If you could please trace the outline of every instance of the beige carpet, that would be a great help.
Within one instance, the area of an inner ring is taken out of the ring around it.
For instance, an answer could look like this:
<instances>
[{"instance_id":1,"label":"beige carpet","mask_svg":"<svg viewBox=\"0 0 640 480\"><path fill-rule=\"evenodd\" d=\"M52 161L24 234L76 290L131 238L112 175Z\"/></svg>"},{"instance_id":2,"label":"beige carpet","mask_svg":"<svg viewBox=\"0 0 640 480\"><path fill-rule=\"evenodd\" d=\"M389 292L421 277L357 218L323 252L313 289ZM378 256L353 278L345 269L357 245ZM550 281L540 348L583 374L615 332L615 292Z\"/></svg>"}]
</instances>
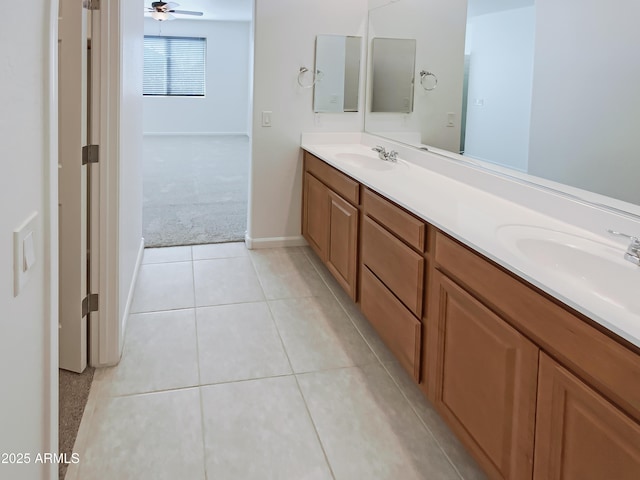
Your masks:
<instances>
[{"instance_id":1,"label":"beige carpet","mask_svg":"<svg viewBox=\"0 0 640 480\"><path fill-rule=\"evenodd\" d=\"M67 458L70 458L87 401L95 370L95 369L88 366L82 374L78 374L64 370L59 370L59 454L67 453ZM61 463L59 467L59 479L63 480L66 473L67 468L66 464Z\"/></svg>"},{"instance_id":2,"label":"beige carpet","mask_svg":"<svg viewBox=\"0 0 640 480\"><path fill-rule=\"evenodd\" d=\"M247 221L249 154L249 140L247 136L154 136L144 137L143 188L143 233L146 247L159 247L227 242L244 240Z\"/></svg>"}]
</instances>

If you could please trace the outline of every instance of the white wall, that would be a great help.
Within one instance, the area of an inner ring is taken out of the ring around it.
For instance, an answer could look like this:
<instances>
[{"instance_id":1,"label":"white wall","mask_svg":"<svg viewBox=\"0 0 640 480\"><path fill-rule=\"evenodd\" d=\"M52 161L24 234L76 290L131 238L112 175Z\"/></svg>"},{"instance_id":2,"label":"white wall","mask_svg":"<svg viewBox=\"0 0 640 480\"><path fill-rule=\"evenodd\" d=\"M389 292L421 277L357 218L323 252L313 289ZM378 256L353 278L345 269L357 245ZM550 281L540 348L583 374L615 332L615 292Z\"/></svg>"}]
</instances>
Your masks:
<instances>
[{"instance_id":1,"label":"white wall","mask_svg":"<svg viewBox=\"0 0 640 480\"><path fill-rule=\"evenodd\" d=\"M0 31L0 43L5 47L0 52L0 157L2 164L0 179L0 315L0 376L2 383L0 398L0 452L29 453L34 460L36 454L56 448L57 431L51 431L57 420L57 404L49 409L51 390L57 396L56 378L50 378L57 370L57 349L51 358L52 344L57 345L57 324L57 285L49 281L52 275L57 278L57 257L50 255L57 236L56 202L50 202L50 195L57 197L57 177L53 178L54 192L48 189L49 180L48 99L46 92L48 78L50 9L54 8L53 18L57 19L57 2L36 0L29 5L33 9L27 16L19 9L6 9ZM33 212L38 212L36 243L37 262L30 281L18 297L13 296L12 232ZM0 465L0 478L16 480L51 478L54 470L32 461L29 465Z\"/></svg>"},{"instance_id":2,"label":"white wall","mask_svg":"<svg viewBox=\"0 0 640 480\"><path fill-rule=\"evenodd\" d=\"M391 113L367 114L366 131L373 133L377 132L395 138L409 138L411 133L421 138L422 143L453 151L459 151L462 102L464 55L464 35L466 23L466 0L404 0L394 3L382 0L369 0L371 8L379 7L371 12L370 37L417 39L415 74L414 112L409 114ZM420 70L432 71L438 78L438 84L435 90L427 91L420 87ZM453 127L448 127L448 112L454 113Z\"/></svg>"},{"instance_id":3,"label":"white wall","mask_svg":"<svg viewBox=\"0 0 640 480\"><path fill-rule=\"evenodd\" d=\"M364 36L367 16L367 0L353 0L346 2L339 0L256 0L255 34L253 137L251 175L251 191L248 235L254 246L267 245L268 239L295 241L300 239L301 227L301 203L302 157L300 149L300 136L302 132L325 131L361 131L363 127L363 94L359 113L319 114L314 116L312 104L312 89L301 89L297 84L296 78L300 67L313 68L315 38L317 34L357 35ZM261 111L272 111L272 127L261 127ZM365 81L361 75L361 88Z\"/></svg>"},{"instance_id":4,"label":"white wall","mask_svg":"<svg viewBox=\"0 0 640 480\"><path fill-rule=\"evenodd\" d=\"M144 97L144 133L176 133L199 134L234 133L247 134L249 120L247 114L248 106L249 70L250 22L179 20L168 22L159 22L149 18L144 18L144 34L154 35L207 37L206 58L206 76L205 97Z\"/></svg>"},{"instance_id":5,"label":"white wall","mask_svg":"<svg viewBox=\"0 0 640 480\"><path fill-rule=\"evenodd\" d=\"M466 53L470 55L470 65L465 150L465 155L511 167L526 172L529 152L529 133L531 113L531 96L533 76L535 25L535 7L526 7L477 16L470 19L467 30Z\"/></svg>"},{"instance_id":6,"label":"white wall","mask_svg":"<svg viewBox=\"0 0 640 480\"><path fill-rule=\"evenodd\" d=\"M530 148L530 173L639 204L637 137L640 102L638 83L640 72L637 47L640 43L640 30L636 24L640 14L640 3L635 0L617 0L613 2L574 0L536 0L537 24Z\"/></svg>"},{"instance_id":7,"label":"white wall","mask_svg":"<svg viewBox=\"0 0 640 480\"><path fill-rule=\"evenodd\" d=\"M143 18L144 0L127 0L121 1L120 24L122 38L120 84L120 117L119 133L120 141L119 164L119 289L119 318L125 322L126 303L135 280L134 275L142 238L142 182L143 126L142 83L143 49Z\"/></svg>"}]
</instances>

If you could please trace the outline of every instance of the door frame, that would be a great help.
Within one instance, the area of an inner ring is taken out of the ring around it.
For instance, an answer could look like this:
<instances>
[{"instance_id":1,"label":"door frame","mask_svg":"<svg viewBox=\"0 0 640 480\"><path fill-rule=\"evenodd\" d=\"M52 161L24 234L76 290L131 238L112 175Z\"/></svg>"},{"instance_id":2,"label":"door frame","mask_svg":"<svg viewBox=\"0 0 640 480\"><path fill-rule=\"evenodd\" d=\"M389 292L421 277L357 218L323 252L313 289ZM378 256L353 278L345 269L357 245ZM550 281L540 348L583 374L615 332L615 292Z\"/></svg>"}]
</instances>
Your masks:
<instances>
[{"instance_id":1,"label":"door frame","mask_svg":"<svg viewBox=\"0 0 640 480\"><path fill-rule=\"evenodd\" d=\"M120 359L122 348L122 335L119 314L119 186L119 115L121 58L120 51L120 0L102 2L101 10L92 11L92 99L99 111L93 118L92 133L96 142L100 147L100 160L92 172L92 190L91 271L91 281L93 292L99 294L98 312L92 313L89 319L89 365L96 367L115 365Z\"/></svg>"},{"instance_id":2,"label":"door frame","mask_svg":"<svg viewBox=\"0 0 640 480\"><path fill-rule=\"evenodd\" d=\"M49 4L47 24L48 48L44 67L45 77L45 130L47 150L45 170L45 233L43 237L45 241L45 303L48 320L45 324L45 359L46 363L44 367L45 391L49 398L45 405L45 437L43 441L43 451L58 452L58 418L59 397L58 384L59 346L58 342L59 306L59 285L58 198L58 26L59 4L58 0L51 0ZM58 476L58 465L51 464L45 474L49 480L56 480Z\"/></svg>"}]
</instances>

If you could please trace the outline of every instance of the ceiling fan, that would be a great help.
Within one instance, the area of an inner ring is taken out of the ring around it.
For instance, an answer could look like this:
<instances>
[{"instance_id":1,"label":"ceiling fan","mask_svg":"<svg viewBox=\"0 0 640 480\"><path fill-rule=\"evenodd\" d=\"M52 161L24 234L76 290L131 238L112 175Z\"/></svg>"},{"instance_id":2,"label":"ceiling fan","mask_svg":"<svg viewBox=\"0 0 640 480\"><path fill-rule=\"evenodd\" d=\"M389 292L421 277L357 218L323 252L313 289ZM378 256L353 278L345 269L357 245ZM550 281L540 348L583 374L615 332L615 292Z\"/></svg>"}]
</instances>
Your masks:
<instances>
[{"instance_id":1,"label":"ceiling fan","mask_svg":"<svg viewBox=\"0 0 640 480\"><path fill-rule=\"evenodd\" d=\"M157 1L151 3L151 7L148 7L145 11L151 13L151 17L159 21L175 20L175 15L181 15L202 16L203 12L180 10L176 10L174 9L180 5L173 2L167 2Z\"/></svg>"}]
</instances>

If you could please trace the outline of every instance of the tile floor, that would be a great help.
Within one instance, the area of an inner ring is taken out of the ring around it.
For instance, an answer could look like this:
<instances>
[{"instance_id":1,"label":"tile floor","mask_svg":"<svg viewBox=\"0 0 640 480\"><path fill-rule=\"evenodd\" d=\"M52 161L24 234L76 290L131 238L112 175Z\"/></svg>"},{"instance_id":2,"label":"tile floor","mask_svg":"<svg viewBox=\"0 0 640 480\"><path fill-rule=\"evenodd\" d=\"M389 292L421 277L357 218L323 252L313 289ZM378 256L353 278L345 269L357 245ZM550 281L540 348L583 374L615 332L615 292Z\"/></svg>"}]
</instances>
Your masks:
<instances>
[{"instance_id":1,"label":"tile floor","mask_svg":"<svg viewBox=\"0 0 640 480\"><path fill-rule=\"evenodd\" d=\"M396 362L355 306L308 248L299 248L247 251L242 243L146 250L128 325L122 361L117 367L98 370L76 444L82 462L70 466L66 480L161 480L335 479L339 480L480 479L485 477Z\"/></svg>"}]
</instances>

